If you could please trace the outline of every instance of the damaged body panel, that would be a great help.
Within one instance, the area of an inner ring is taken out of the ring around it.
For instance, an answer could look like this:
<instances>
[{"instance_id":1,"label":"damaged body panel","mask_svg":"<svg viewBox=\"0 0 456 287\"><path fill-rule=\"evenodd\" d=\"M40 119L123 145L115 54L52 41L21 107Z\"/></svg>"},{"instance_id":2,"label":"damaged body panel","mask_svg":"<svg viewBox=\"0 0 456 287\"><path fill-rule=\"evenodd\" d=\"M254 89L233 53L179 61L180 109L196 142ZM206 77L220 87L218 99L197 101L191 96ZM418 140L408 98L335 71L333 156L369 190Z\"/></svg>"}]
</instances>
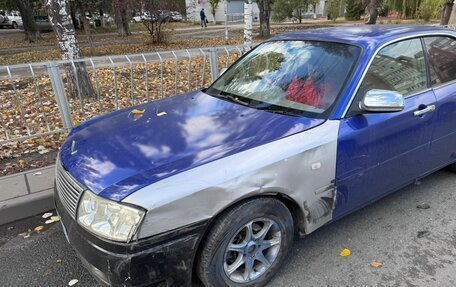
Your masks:
<instances>
[{"instance_id":1,"label":"damaged body panel","mask_svg":"<svg viewBox=\"0 0 456 287\"><path fill-rule=\"evenodd\" d=\"M334 181L335 175L337 144L337 138L339 127L339 121L328 121L323 124L305 132L286 137L280 140L215 161L165 179L142 189L127 197L123 202L139 205L146 208L148 212L139 232L139 238L147 237L157 233L165 232L191 223L212 218L227 207L240 200L250 197L268 194L283 194L293 199L301 207L305 220L304 230L308 233L323 225L332 219L332 212L334 207L335 191ZM148 196L153 193L161 196Z\"/></svg>"},{"instance_id":2,"label":"damaged body panel","mask_svg":"<svg viewBox=\"0 0 456 287\"><path fill-rule=\"evenodd\" d=\"M238 60L208 88L118 111L88 121L74 128L61 149L57 160L55 202L67 238L91 273L103 282L115 286L190 286L196 280L206 286L264 286L274 275L290 250L295 232L305 235L407 185L432 172L448 165L456 172L455 111L456 65L456 33L444 28L420 26L367 25L311 30L278 36L259 45ZM441 54L452 55L442 59Z\"/></svg>"},{"instance_id":3,"label":"damaged body panel","mask_svg":"<svg viewBox=\"0 0 456 287\"><path fill-rule=\"evenodd\" d=\"M130 120L130 113L136 109L128 109L116 112L109 117L107 126L104 117L94 119L75 128L61 148L61 160L66 169L71 171L73 177L96 194L109 199L118 201L146 186L183 171L191 169L207 163L311 128L321 124L325 120L300 117L290 117L250 108L237 104L221 100L199 91L149 103L136 108L143 111L142 117L136 120ZM161 117L156 114L167 110L167 115Z\"/></svg>"}]
</instances>

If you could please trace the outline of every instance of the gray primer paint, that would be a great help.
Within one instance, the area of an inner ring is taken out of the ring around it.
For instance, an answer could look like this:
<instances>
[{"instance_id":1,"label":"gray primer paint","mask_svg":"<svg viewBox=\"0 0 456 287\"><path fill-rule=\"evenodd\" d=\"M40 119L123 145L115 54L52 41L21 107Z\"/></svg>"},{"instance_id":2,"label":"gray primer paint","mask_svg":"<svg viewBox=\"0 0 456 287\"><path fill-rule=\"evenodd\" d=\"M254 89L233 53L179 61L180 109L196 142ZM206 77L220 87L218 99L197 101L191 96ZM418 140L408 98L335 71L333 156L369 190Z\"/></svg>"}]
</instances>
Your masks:
<instances>
[{"instance_id":1,"label":"gray primer paint","mask_svg":"<svg viewBox=\"0 0 456 287\"><path fill-rule=\"evenodd\" d=\"M148 186L122 200L148 209L137 238L143 238L171 230L203 220L209 219L215 216L232 204L242 199L260 195L281 193L286 195L295 201L301 208L305 219L304 227L305 233L309 233L331 220L334 207L336 193L334 184L336 163L337 139L339 128L339 121L327 121L323 124L308 131L303 132L214 161L168 178Z\"/></svg>"}]
</instances>

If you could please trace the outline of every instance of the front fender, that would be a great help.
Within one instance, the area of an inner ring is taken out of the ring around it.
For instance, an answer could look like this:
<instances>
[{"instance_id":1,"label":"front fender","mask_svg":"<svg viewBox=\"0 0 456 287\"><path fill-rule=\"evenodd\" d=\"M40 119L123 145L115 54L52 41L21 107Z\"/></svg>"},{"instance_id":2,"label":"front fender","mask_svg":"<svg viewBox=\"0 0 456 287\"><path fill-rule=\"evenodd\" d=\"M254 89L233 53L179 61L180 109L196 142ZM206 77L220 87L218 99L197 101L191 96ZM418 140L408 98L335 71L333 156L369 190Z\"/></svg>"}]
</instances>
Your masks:
<instances>
[{"instance_id":1,"label":"front fender","mask_svg":"<svg viewBox=\"0 0 456 287\"><path fill-rule=\"evenodd\" d=\"M235 202L245 198L278 192L286 195L298 203L304 213L306 233L309 233L331 220L334 207L335 195L335 176L337 145L337 138L339 127L339 121L328 121L323 124L307 131L296 134L220 159L178 174L143 188L127 197L122 201L141 206L148 210L139 232L138 238L143 238L168 231L213 217Z\"/></svg>"}]
</instances>

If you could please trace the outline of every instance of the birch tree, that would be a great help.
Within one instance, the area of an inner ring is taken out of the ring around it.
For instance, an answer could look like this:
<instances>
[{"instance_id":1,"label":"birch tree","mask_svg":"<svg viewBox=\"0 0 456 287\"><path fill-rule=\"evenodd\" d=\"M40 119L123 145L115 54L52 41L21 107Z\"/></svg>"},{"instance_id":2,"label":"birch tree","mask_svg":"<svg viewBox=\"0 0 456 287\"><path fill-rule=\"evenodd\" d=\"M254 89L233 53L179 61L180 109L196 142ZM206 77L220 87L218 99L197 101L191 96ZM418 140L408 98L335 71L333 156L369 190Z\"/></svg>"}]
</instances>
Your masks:
<instances>
[{"instance_id":1,"label":"birch tree","mask_svg":"<svg viewBox=\"0 0 456 287\"><path fill-rule=\"evenodd\" d=\"M76 35L73 23L71 19L68 0L48 0L47 3L49 18L56 36L61 55L64 60L74 60L82 58L82 54ZM95 94L84 63L82 62L74 62L74 65L67 65L66 69L70 95L73 97L94 97Z\"/></svg>"},{"instance_id":2,"label":"birch tree","mask_svg":"<svg viewBox=\"0 0 456 287\"><path fill-rule=\"evenodd\" d=\"M247 45L251 46L252 44L252 24L253 20L252 9L252 0L245 0L244 5L244 44Z\"/></svg>"},{"instance_id":3,"label":"birch tree","mask_svg":"<svg viewBox=\"0 0 456 287\"><path fill-rule=\"evenodd\" d=\"M451 14L449 20L448 24L452 25L456 25L456 5L453 5Z\"/></svg>"}]
</instances>

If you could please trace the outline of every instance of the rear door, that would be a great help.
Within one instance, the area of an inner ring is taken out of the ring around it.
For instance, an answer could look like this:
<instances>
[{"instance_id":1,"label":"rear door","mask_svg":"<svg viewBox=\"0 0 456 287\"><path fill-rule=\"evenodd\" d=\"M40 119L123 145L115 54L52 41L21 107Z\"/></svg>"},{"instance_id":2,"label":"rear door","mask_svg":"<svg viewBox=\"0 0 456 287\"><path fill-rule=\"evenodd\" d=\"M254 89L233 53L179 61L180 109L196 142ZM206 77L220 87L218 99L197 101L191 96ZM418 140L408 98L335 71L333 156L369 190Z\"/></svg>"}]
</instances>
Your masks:
<instances>
[{"instance_id":1,"label":"rear door","mask_svg":"<svg viewBox=\"0 0 456 287\"><path fill-rule=\"evenodd\" d=\"M339 137L336 179L338 188L338 195L336 216L360 207L401 187L410 183L426 170L429 153L434 121L434 112L436 101L433 91L428 86L424 53L421 39L417 38L400 41L390 45L380 50L373 60L359 89L347 117L341 121ZM359 107L359 103L367 92L373 89L380 89L397 91L405 96L405 108L402 112L388 113L362 113Z\"/></svg>"},{"instance_id":2,"label":"rear door","mask_svg":"<svg viewBox=\"0 0 456 287\"><path fill-rule=\"evenodd\" d=\"M425 37L424 41L429 61L431 83L437 100L436 120L435 129L431 145L431 155L428 159L433 162L434 169L441 167L456 161L456 39L449 36L436 36L434 37Z\"/></svg>"}]
</instances>

